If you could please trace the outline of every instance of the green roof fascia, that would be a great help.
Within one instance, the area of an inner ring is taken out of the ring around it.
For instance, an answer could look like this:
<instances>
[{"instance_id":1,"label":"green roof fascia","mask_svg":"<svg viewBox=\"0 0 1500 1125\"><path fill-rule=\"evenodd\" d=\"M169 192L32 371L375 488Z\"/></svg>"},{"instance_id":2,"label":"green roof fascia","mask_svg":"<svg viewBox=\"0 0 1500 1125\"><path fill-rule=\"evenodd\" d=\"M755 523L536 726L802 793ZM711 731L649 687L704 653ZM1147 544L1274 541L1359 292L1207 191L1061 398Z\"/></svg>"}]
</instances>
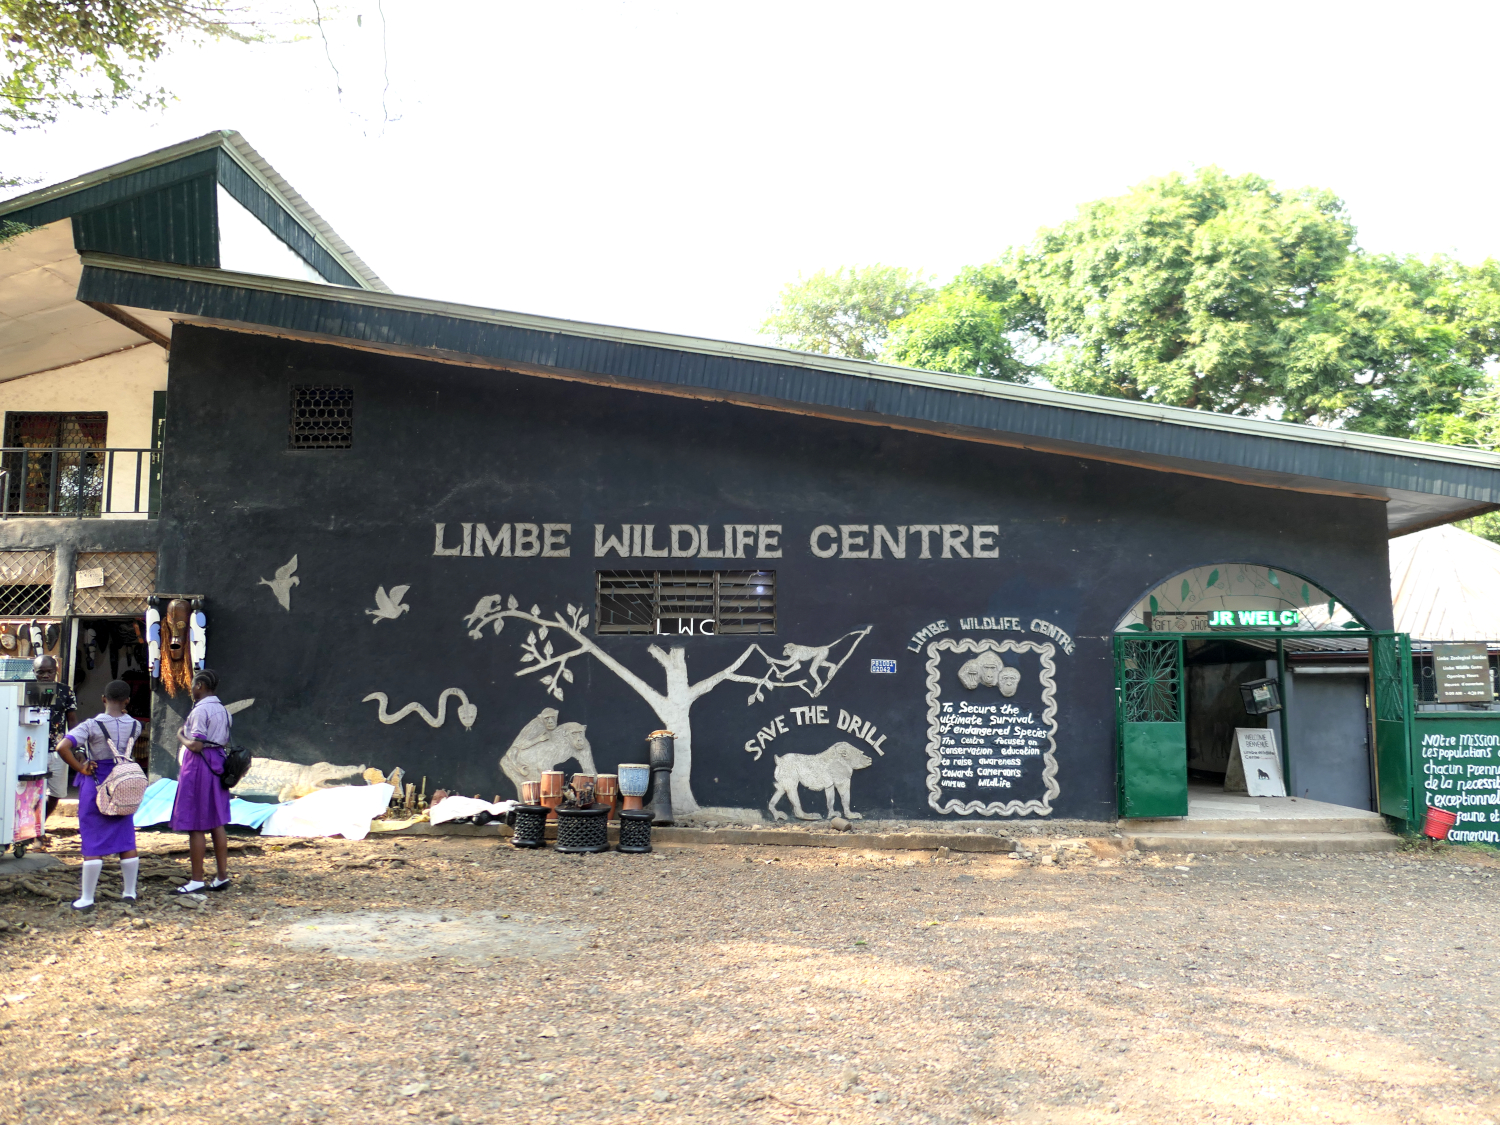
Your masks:
<instances>
[{"instance_id":1,"label":"green roof fascia","mask_svg":"<svg viewBox=\"0 0 1500 1125\"><path fill-rule=\"evenodd\" d=\"M123 208L122 213L93 219L95 230L130 225L132 203L141 197L166 193L156 204L157 211L181 211L186 182L210 177L331 284L383 291L389 290L237 132L219 131L1 202L0 215L36 228L66 218L75 219L75 244L81 252L104 250L97 239L77 242L79 217L104 208ZM111 252L131 257L130 249L145 249L152 259L189 265L218 266L217 201L210 212L199 208L198 227L190 236L179 227L162 239L154 240L142 230L111 248ZM197 248L185 257L180 251L185 242ZM177 247L177 252L167 251L155 256L161 246Z\"/></svg>"},{"instance_id":2,"label":"green roof fascia","mask_svg":"<svg viewBox=\"0 0 1500 1125\"><path fill-rule=\"evenodd\" d=\"M1005 436L1003 443L1203 475L1292 489L1380 498L1398 495L1435 518L1460 507L1500 507L1500 453L1150 404L773 348L576 322L394 295L329 288L309 283L87 255L78 298L391 349L474 357L492 362L589 376L615 385L693 393L982 441ZM1418 511L1392 534L1413 530Z\"/></svg>"}]
</instances>

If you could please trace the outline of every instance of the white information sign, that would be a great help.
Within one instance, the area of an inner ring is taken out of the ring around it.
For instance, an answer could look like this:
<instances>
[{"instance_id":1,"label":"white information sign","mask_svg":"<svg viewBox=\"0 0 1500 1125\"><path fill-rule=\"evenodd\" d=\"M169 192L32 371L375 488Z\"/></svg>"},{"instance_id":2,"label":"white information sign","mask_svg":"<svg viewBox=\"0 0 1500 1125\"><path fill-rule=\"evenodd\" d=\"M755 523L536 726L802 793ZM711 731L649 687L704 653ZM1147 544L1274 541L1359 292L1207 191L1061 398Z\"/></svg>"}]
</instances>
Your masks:
<instances>
[{"instance_id":1,"label":"white information sign","mask_svg":"<svg viewBox=\"0 0 1500 1125\"><path fill-rule=\"evenodd\" d=\"M1283 797L1287 796L1283 777L1280 754L1272 731L1264 728L1235 728L1236 743L1248 794L1260 797Z\"/></svg>"},{"instance_id":2,"label":"white information sign","mask_svg":"<svg viewBox=\"0 0 1500 1125\"><path fill-rule=\"evenodd\" d=\"M76 571L76 589L98 588L105 586L105 575L103 567L80 570Z\"/></svg>"}]
</instances>

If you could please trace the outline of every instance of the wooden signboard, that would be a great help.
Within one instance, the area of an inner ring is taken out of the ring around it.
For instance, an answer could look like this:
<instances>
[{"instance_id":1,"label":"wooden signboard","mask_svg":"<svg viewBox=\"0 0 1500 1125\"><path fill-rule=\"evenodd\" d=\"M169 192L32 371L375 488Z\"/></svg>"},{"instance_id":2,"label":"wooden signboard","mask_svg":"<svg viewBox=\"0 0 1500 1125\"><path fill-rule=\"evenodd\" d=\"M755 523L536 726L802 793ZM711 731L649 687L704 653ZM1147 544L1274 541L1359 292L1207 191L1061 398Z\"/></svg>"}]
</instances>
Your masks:
<instances>
[{"instance_id":1,"label":"wooden signboard","mask_svg":"<svg viewBox=\"0 0 1500 1125\"><path fill-rule=\"evenodd\" d=\"M1484 644L1434 644L1432 649L1437 701L1447 703L1489 703L1495 699L1487 648Z\"/></svg>"}]
</instances>

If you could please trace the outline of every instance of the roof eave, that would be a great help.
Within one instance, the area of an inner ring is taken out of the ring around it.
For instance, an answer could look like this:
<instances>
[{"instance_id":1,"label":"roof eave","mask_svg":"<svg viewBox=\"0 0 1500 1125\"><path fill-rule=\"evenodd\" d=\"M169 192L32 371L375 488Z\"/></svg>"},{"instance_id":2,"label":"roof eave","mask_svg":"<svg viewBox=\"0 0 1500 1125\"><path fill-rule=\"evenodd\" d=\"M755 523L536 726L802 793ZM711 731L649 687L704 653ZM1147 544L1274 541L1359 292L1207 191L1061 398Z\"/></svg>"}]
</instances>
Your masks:
<instances>
[{"instance_id":1,"label":"roof eave","mask_svg":"<svg viewBox=\"0 0 1500 1125\"><path fill-rule=\"evenodd\" d=\"M1226 467L1213 476L1303 491L1335 491L1315 484L1317 479L1340 482L1338 494L1401 498L1407 507L1402 526L1500 502L1500 455L1485 451L1159 406L752 345L615 327L302 282L87 255L83 289L98 288L96 298L130 304L128 273L179 285L136 294L160 311L347 340L354 345L474 355L494 365L534 371L592 364L615 383L671 384L684 393L730 393L807 412L809 408L907 428L911 419L968 438L982 431L1016 436L1010 443L1075 451L1080 440L1090 447L1155 459L1153 467L1185 472L1187 462ZM625 349L617 354L564 362L561 357L588 342L606 342ZM333 304L385 311L386 317L356 315ZM814 376L842 376L815 387L807 382ZM272 299L256 304L255 292ZM1099 422L1068 422L1092 416Z\"/></svg>"}]
</instances>

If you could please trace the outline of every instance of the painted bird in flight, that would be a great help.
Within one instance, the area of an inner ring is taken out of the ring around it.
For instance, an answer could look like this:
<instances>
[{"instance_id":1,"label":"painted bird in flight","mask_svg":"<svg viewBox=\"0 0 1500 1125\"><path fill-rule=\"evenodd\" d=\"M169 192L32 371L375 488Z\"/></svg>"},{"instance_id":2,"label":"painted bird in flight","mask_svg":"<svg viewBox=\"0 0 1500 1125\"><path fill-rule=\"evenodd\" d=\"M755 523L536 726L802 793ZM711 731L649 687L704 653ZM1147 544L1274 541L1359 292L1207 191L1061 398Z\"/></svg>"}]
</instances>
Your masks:
<instances>
[{"instance_id":1,"label":"painted bird in flight","mask_svg":"<svg viewBox=\"0 0 1500 1125\"><path fill-rule=\"evenodd\" d=\"M392 586L388 596L384 587L377 588L375 599L377 608L364 610L365 613L373 618L372 624L378 624L380 620L394 620L410 610L410 606L402 603L405 593L410 589L410 585Z\"/></svg>"},{"instance_id":2,"label":"painted bird in flight","mask_svg":"<svg viewBox=\"0 0 1500 1125\"><path fill-rule=\"evenodd\" d=\"M286 610L290 611L290 599L291 587L300 584L300 579L294 576L298 566L298 558L295 554L289 562L276 570L274 580L259 579L259 583L270 587L278 602Z\"/></svg>"}]
</instances>

